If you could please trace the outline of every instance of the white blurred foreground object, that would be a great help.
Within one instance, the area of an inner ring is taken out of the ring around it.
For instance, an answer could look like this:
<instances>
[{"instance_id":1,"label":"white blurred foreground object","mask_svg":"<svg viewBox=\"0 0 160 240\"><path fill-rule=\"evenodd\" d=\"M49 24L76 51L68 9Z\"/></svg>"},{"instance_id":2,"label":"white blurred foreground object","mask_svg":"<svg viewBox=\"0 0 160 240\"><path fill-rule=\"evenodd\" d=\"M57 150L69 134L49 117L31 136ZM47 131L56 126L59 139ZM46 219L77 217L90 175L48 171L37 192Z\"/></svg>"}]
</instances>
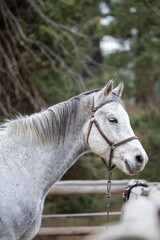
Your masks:
<instances>
[{"instance_id":1,"label":"white blurred foreground object","mask_svg":"<svg viewBox=\"0 0 160 240\"><path fill-rule=\"evenodd\" d=\"M109 227L109 229L98 235L86 238L86 240L143 240L160 240L160 228L159 230L160 224L159 218L160 204L160 184L158 184L147 188L141 187L132 188L129 200L124 204L123 211L120 223Z\"/></svg>"}]
</instances>

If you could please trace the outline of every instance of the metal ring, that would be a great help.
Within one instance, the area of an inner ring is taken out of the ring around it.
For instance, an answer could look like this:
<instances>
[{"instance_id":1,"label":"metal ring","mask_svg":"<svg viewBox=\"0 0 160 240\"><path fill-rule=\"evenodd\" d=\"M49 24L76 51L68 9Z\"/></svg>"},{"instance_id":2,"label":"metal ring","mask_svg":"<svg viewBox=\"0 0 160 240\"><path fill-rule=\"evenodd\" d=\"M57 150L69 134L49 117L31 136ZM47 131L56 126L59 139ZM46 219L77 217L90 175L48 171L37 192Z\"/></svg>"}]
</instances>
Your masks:
<instances>
[{"instance_id":1,"label":"metal ring","mask_svg":"<svg viewBox=\"0 0 160 240\"><path fill-rule=\"evenodd\" d=\"M89 121L93 122L94 121L94 117L91 117L91 120Z\"/></svg>"},{"instance_id":2,"label":"metal ring","mask_svg":"<svg viewBox=\"0 0 160 240\"><path fill-rule=\"evenodd\" d=\"M115 145L112 145L111 148L113 150L115 150L116 146L115 148Z\"/></svg>"}]
</instances>

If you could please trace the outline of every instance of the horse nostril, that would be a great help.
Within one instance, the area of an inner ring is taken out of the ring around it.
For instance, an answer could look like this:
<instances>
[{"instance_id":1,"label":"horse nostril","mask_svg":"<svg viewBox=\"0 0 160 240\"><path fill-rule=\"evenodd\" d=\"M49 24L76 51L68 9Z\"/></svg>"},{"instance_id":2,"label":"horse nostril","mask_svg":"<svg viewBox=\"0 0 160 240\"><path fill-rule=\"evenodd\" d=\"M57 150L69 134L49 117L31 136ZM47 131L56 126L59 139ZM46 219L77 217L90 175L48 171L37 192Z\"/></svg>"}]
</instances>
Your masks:
<instances>
[{"instance_id":1,"label":"horse nostril","mask_svg":"<svg viewBox=\"0 0 160 240\"><path fill-rule=\"evenodd\" d=\"M142 155L138 155L135 157L137 165L140 166L143 164L144 159Z\"/></svg>"}]
</instances>

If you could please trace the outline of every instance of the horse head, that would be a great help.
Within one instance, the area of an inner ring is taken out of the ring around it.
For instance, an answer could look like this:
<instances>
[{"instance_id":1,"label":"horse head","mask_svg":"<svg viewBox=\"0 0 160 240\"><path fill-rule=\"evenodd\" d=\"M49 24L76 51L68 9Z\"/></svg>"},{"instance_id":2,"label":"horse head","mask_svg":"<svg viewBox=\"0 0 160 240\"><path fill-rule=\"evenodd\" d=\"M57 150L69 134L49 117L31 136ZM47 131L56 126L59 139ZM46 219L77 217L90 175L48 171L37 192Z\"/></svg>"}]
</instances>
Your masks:
<instances>
[{"instance_id":1,"label":"horse head","mask_svg":"<svg viewBox=\"0 0 160 240\"><path fill-rule=\"evenodd\" d=\"M123 89L123 83L120 83L117 88L113 88L113 80L110 80L106 86L101 90L94 93L92 110L92 114L85 127L85 138L88 145L91 151L99 155L105 159L111 159L113 164L115 165L124 172L129 175L133 175L143 170L148 160L147 154L141 144L137 137L135 137L132 127L131 128L129 117L123 105L121 98L122 93ZM111 157L111 147L114 150Z\"/></svg>"}]
</instances>

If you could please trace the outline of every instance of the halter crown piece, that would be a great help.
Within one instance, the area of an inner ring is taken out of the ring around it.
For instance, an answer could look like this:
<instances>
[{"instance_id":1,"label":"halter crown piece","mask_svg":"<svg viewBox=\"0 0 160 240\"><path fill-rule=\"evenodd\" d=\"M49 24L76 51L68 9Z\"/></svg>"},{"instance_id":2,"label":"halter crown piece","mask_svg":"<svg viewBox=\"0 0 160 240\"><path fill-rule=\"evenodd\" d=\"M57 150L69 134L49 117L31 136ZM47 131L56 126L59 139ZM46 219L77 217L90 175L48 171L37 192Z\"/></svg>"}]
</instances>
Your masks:
<instances>
[{"instance_id":1,"label":"halter crown piece","mask_svg":"<svg viewBox=\"0 0 160 240\"><path fill-rule=\"evenodd\" d=\"M112 164L112 160L114 153L115 149L120 146L138 138L137 136L133 136L124 140L121 141L117 143L115 143L109 140L108 138L103 132L101 128L95 118L95 113L98 109L102 107L106 104L113 102L115 102L112 100L108 100L96 107L94 107L94 100L93 102L92 113L90 122L88 130L87 139L87 143L89 146L89 139L90 133L93 125L94 123L96 127L99 132L104 139L109 145L111 147L110 150L109 158L109 162L108 165L104 158L101 157L101 158L106 166L109 174L108 173L107 190L107 194L106 192L107 200L107 226L108 228L109 217L110 201L111 193L110 195L111 183L112 171L116 166L117 165Z\"/></svg>"}]
</instances>

